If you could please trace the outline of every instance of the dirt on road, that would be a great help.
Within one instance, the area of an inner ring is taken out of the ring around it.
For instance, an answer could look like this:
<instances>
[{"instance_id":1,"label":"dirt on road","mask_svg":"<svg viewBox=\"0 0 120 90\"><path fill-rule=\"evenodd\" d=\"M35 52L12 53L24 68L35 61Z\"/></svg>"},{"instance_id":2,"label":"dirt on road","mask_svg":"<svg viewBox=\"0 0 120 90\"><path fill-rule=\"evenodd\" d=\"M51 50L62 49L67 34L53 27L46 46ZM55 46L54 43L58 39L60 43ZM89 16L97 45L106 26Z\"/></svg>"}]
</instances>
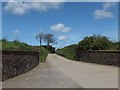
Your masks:
<instances>
[{"instance_id":1,"label":"dirt on road","mask_svg":"<svg viewBox=\"0 0 120 90\"><path fill-rule=\"evenodd\" d=\"M47 62L45 63L41 63L35 68L27 73L24 74L11 79L7 80L3 82L2 83L2 87L5 88L118 88L118 67L103 65L94 64L82 62L72 61L58 55L54 54L49 54L47 58Z\"/></svg>"}]
</instances>

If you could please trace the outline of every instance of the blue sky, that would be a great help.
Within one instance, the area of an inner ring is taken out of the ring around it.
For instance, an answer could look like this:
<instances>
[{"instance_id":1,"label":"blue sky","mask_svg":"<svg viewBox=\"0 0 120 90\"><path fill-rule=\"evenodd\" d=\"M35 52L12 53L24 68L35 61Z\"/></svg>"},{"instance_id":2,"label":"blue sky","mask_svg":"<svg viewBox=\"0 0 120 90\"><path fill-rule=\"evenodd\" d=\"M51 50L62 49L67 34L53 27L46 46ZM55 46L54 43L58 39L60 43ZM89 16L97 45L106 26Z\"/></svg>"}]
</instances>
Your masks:
<instances>
[{"instance_id":1,"label":"blue sky","mask_svg":"<svg viewBox=\"0 0 120 90\"><path fill-rule=\"evenodd\" d=\"M75 3L71 2L61 3L62 2L54 3L50 2L46 3L42 3L41 2L37 3L3 3L2 6L2 25L3 37L7 37L8 40L16 40L16 39L27 43L31 45L39 45L39 42L35 39L35 35L41 31L47 33L53 33L58 43L57 45L53 45L58 48L59 48L63 47L67 45L78 43L81 40L86 36L89 36L95 34L99 34L107 36L114 41L118 41L118 8L117 3L93 2L79 2Z\"/></svg>"}]
</instances>

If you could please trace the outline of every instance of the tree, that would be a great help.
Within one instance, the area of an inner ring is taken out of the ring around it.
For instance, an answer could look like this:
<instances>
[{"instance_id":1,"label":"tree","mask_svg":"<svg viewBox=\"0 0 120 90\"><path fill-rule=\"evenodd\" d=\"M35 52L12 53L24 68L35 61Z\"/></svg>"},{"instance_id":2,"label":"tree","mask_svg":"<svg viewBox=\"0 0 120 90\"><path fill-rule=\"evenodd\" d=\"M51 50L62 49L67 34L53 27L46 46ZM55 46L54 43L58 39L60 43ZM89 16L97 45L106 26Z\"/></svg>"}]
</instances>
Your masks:
<instances>
[{"instance_id":1,"label":"tree","mask_svg":"<svg viewBox=\"0 0 120 90\"><path fill-rule=\"evenodd\" d=\"M120 42L114 42L110 48L110 50L120 50Z\"/></svg>"},{"instance_id":2,"label":"tree","mask_svg":"<svg viewBox=\"0 0 120 90\"><path fill-rule=\"evenodd\" d=\"M51 45L49 44L52 43L52 44L56 43L55 40L54 35L50 33L48 33L44 35L44 42L47 43L47 46Z\"/></svg>"},{"instance_id":3,"label":"tree","mask_svg":"<svg viewBox=\"0 0 120 90\"><path fill-rule=\"evenodd\" d=\"M113 42L109 40L109 38L105 36L97 35L92 35L94 36L86 37L81 41L78 43L80 49L85 50L108 50L109 49Z\"/></svg>"},{"instance_id":4,"label":"tree","mask_svg":"<svg viewBox=\"0 0 120 90\"><path fill-rule=\"evenodd\" d=\"M39 42L41 47L42 41L44 38L45 34L42 32L38 33L36 36L36 38Z\"/></svg>"}]
</instances>

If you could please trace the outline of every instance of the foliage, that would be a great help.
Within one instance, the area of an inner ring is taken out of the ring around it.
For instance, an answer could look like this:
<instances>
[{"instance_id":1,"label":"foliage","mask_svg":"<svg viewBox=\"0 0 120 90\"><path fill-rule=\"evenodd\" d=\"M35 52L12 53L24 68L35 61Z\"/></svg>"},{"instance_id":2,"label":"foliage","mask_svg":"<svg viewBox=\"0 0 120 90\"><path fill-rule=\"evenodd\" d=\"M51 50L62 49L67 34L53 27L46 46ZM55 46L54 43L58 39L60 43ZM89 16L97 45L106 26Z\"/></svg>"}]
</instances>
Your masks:
<instances>
[{"instance_id":1,"label":"foliage","mask_svg":"<svg viewBox=\"0 0 120 90\"><path fill-rule=\"evenodd\" d=\"M81 41L78 43L80 49L83 50L109 50L110 46L111 48L112 42L113 41L110 41L108 37L97 35L92 35L94 36L86 37Z\"/></svg>"},{"instance_id":2,"label":"foliage","mask_svg":"<svg viewBox=\"0 0 120 90\"><path fill-rule=\"evenodd\" d=\"M46 35L42 32L41 32L36 35L36 39L39 41L40 45L40 47L42 42L44 38L44 35Z\"/></svg>"},{"instance_id":3,"label":"foliage","mask_svg":"<svg viewBox=\"0 0 120 90\"><path fill-rule=\"evenodd\" d=\"M36 46L31 46L23 42L17 41L18 40L13 41L1 40L0 41L1 43L2 41L2 50L15 51L39 51L40 53L40 58L41 62L45 62L48 54L50 52L48 50L41 46L40 48L40 46L34 47Z\"/></svg>"},{"instance_id":4,"label":"foliage","mask_svg":"<svg viewBox=\"0 0 120 90\"><path fill-rule=\"evenodd\" d=\"M35 51L39 51L40 53L40 61L42 62L46 62L46 59L48 55L50 52L51 51L49 51L45 48L42 46L33 46L33 47Z\"/></svg>"},{"instance_id":5,"label":"foliage","mask_svg":"<svg viewBox=\"0 0 120 90\"><path fill-rule=\"evenodd\" d=\"M41 47L42 40L43 41L48 44L46 45L49 46L51 44L56 44L55 37L54 39L54 34L50 33L48 33L44 34L43 32L39 33L36 35L36 38L39 42Z\"/></svg>"},{"instance_id":6,"label":"foliage","mask_svg":"<svg viewBox=\"0 0 120 90\"><path fill-rule=\"evenodd\" d=\"M77 47L79 47L75 44L68 46L61 49L57 49L56 53L69 59L70 59L74 60L75 58L75 53Z\"/></svg>"},{"instance_id":7,"label":"foliage","mask_svg":"<svg viewBox=\"0 0 120 90\"><path fill-rule=\"evenodd\" d=\"M81 50L120 50L120 42L112 42L111 39L110 41L108 37L98 35L94 35L92 36L86 37L81 41L77 44L75 44L68 46L65 47L60 49L57 49L56 53L69 59L76 59L77 53L78 52Z\"/></svg>"},{"instance_id":8,"label":"foliage","mask_svg":"<svg viewBox=\"0 0 120 90\"><path fill-rule=\"evenodd\" d=\"M45 46L47 45L43 46L43 47L52 53L55 53L55 48L51 46Z\"/></svg>"},{"instance_id":9,"label":"foliage","mask_svg":"<svg viewBox=\"0 0 120 90\"><path fill-rule=\"evenodd\" d=\"M16 51L33 51L34 49L35 48L31 48L33 47L23 42L17 41L18 40L12 41L10 41L2 40L2 48L3 50Z\"/></svg>"},{"instance_id":10,"label":"foliage","mask_svg":"<svg viewBox=\"0 0 120 90\"><path fill-rule=\"evenodd\" d=\"M111 48L110 46L109 50L120 50L120 42L115 42L113 44L112 42Z\"/></svg>"},{"instance_id":11,"label":"foliage","mask_svg":"<svg viewBox=\"0 0 120 90\"><path fill-rule=\"evenodd\" d=\"M55 39L53 34L49 33L47 33L46 35L45 33L44 40L46 44L47 42L47 46L49 46L51 42L53 45L55 43Z\"/></svg>"},{"instance_id":12,"label":"foliage","mask_svg":"<svg viewBox=\"0 0 120 90\"><path fill-rule=\"evenodd\" d=\"M50 52L51 51L49 51L43 47L41 47L40 50L40 56L41 54L40 58L41 62L46 62L46 59L48 55Z\"/></svg>"},{"instance_id":13,"label":"foliage","mask_svg":"<svg viewBox=\"0 0 120 90\"><path fill-rule=\"evenodd\" d=\"M48 55L48 54L51 52L44 47L42 46L33 46L33 47L35 51L39 51L40 53L40 62L46 62L46 59Z\"/></svg>"}]
</instances>

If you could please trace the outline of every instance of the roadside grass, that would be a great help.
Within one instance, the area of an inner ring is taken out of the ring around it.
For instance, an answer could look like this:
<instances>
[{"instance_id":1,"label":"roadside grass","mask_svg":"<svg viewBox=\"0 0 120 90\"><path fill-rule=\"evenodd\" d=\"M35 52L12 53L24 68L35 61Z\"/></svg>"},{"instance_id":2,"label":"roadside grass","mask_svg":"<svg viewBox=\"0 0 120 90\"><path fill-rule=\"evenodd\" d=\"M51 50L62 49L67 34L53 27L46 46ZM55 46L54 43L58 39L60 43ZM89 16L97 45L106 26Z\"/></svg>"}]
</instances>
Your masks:
<instances>
[{"instance_id":1,"label":"roadside grass","mask_svg":"<svg viewBox=\"0 0 120 90\"><path fill-rule=\"evenodd\" d=\"M57 54L65 57L72 60L75 60L75 48L78 46L76 45L72 45L65 47L61 49L58 49L56 52Z\"/></svg>"},{"instance_id":2,"label":"roadside grass","mask_svg":"<svg viewBox=\"0 0 120 90\"><path fill-rule=\"evenodd\" d=\"M51 51L49 51L43 47L40 47L40 60L39 58L40 62L46 62L46 59L48 55L50 52Z\"/></svg>"}]
</instances>

